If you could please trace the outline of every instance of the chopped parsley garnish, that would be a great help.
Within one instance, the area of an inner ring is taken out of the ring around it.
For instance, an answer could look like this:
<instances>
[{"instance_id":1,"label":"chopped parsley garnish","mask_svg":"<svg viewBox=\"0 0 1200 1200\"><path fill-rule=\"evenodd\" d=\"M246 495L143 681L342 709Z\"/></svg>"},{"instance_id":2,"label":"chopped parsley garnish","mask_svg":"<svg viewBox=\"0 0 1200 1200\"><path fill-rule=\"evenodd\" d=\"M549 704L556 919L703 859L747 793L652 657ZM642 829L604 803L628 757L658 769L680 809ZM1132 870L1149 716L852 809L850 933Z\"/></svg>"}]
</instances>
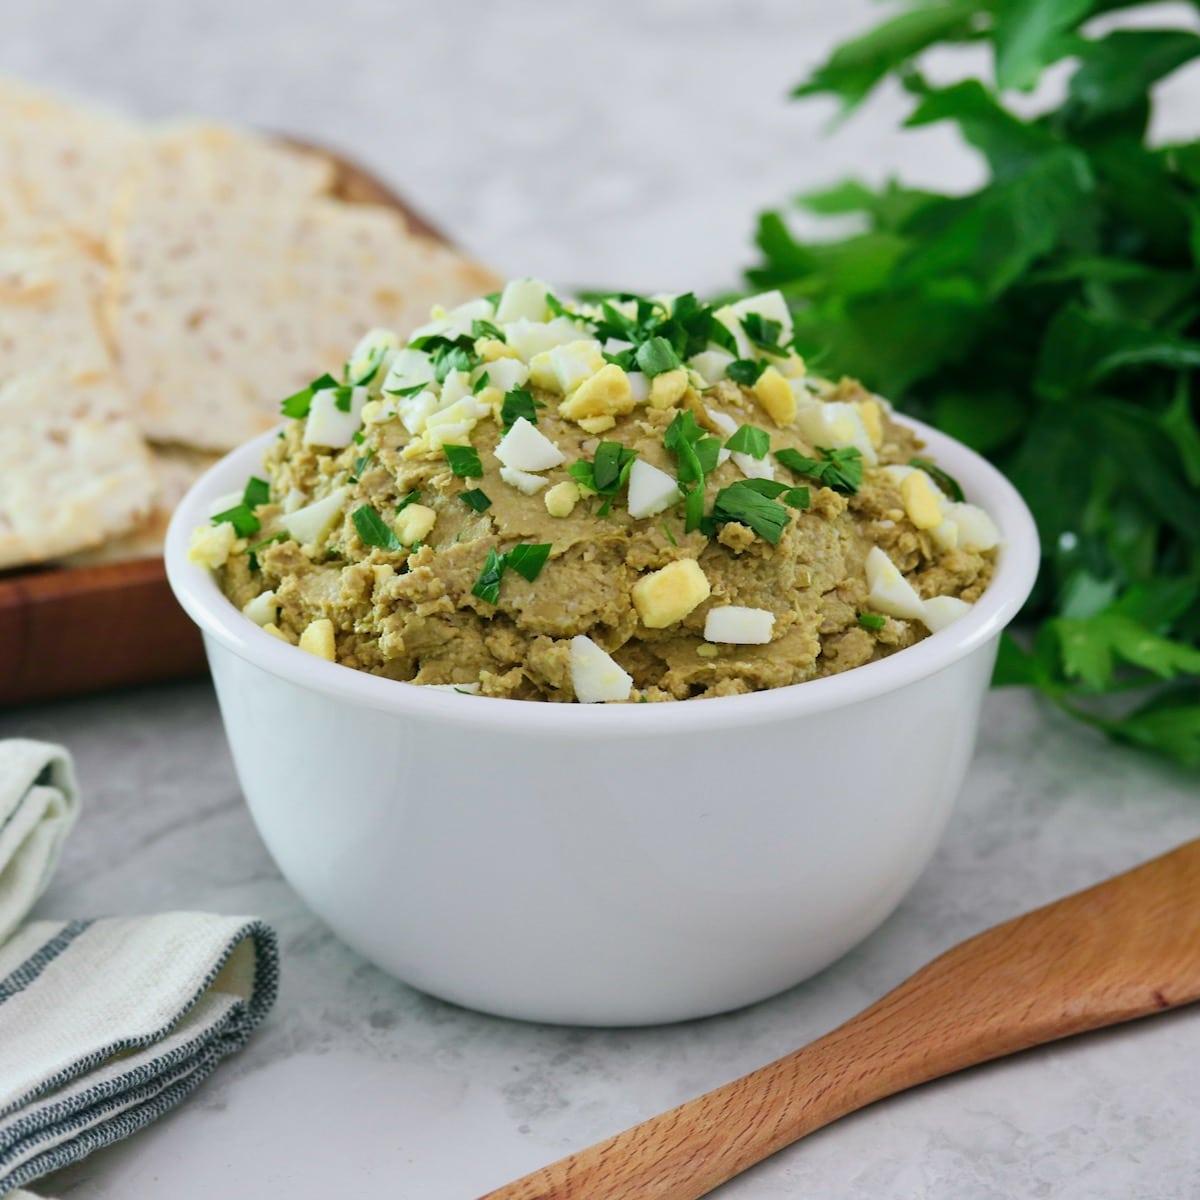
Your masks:
<instances>
[{"instance_id":1,"label":"chopped parsley garnish","mask_svg":"<svg viewBox=\"0 0 1200 1200\"><path fill-rule=\"evenodd\" d=\"M485 565L472 589L472 594L490 604L495 606L498 602L501 578L506 564L506 556L498 554L493 546L489 549Z\"/></svg>"},{"instance_id":2,"label":"chopped parsley garnish","mask_svg":"<svg viewBox=\"0 0 1200 1200\"><path fill-rule=\"evenodd\" d=\"M963 491L957 480L934 462L920 457L911 457L908 465L925 471L943 491L953 500L957 502L962 502L966 499Z\"/></svg>"},{"instance_id":3,"label":"chopped parsley garnish","mask_svg":"<svg viewBox=\"0 0 1200 1200\"><path fill-rule=\"evenodd\" d=\"M591 492L604 495L608 498L597 512L598 516L606 516L611 508L612 500L626 483L637 453L618 442L602 441L597 447L593 461L580 459L566 468L573 479Z\"/></svg>"},{"instance_id":4,"label":"chopped parsley garnish","mask_svg":"<svg viewBox=\"0 0 1200 1200\"><path fill-rule=\"evenodd\" d=\"M472 594L492 605L496 605L499 599L500 585L505 569L510 567L529 582L535 581L546 562L552 548L551 544L519 544L505 554L499 554L494 547L490 548L483 568L472 590Z\"/></svg>"},{"instance_id":5,"label":"chopped parsley garnish","mask_svg":"<svg viewBox=\"0 0 1200 1200\"><path fill-rule=\"evenodd\" d=\"M286 530L282 530L247 547L248 565L252 571L256 571L260 568L256 552L270 544L287 540L289 535Z\"/></svg>"},{"instance_id":6,"label":"chopped parsley garnish","mask_svg":"<svg viewBox=\"0 0 1200 1200\"><path fill-rule=\"evenodd\" d=\"M547 306L554 317L563 317L569 315L565 307L559 299L551 293L547 292L545 300Z\"/></svg>"},{"instance_id":7,"label":"chopped parsley garnish","mask_svg":"<svg viewBox=\"0 0 1200 1200\"><path fill-rule=\"evenodd\" d=\"M863 628L872 631L877 631L882 629L886 624L886 617L880 614L867 612L858 615L858 624Z\"/></svg>"},{"instance_id":8,"label":"chopped parsley garnish","mask_svg":"<svg viewBox=\"0 0 1200 1200\"><path fill-rule=\"evenodd\" d=\"M352 441L357 445L362 445L366 440L364 432L361 429L356 431L352 436Z\"/></svg>"},{"instance_id":9,"label":"chopped parsley garnish","mask_svg":"<svg viewBox=\"0 0 1200 1200\"><path fill-rule=\"evenodd\" d=\"M676 538L672 533L668 525L664 521L662 528L665 536L671 545L674 547L678 545Z\"/></svg>"},{"instance_id":10,"label":"chopped parsley garnish","mask_svg":"<svg viewBox=\"0 0 1200 1200\"><path fill-rule=\"evenodd\" d=\"M316 392L331 389L335 389L339 386L337 381L330 375L326 373L311 383L304 389L286 398L281 405L281 413L289 418L298 419L307 417L310 411L312 398Z\"/></svg>"},{"instance_id":11,"label":"chopped parsley garnish","mask_svg":"<svg viewBox=\"0 0 1200 1200\"><path fill-rule=\"evenodd\" d=\"M502 296L502 291L495 291L485 295L484 299L489 302L494 310L498 307Z\"/></svg>"},{"instance_id":12,"label":"chopped parsley garnish","mask_svg":"<svg viewBox=\"0 0 1200 1200\"><path fill-rule=\"evenodd\" d=\"M489 372L483 371L472 387L472 394L476 395L483 391L490 383Z\"/></svg>"},{"instance_id":13,"label":"chopped parsley garnish","mask_svg":"<svg viewBox=\"0 0 1200 1200\"><path fill-rule=\"evenodd\" d=\"M338 385L333 389L335 407L340 411L347 413L350 411L354 388L346 385Z\"/></svg>"},{"instance_id":14,"label":"chopped parsley garnish","mask_svg":"<svg viewBox=\"0 0 1200 1200\"><path fill-rule=\"evenodd\" d=\"M364 544L387 550L399 550L403 548L395 533L384 521L371 505L362 505L352 513L352 519L359 536Z\"/></svg>"},{"instance_id":15,"label":"chopped parsley garnish","mask_svg":"<svg viewBox=\"0 0 1200 1200\"><path fill-rule=\"evenodd\" d=\"M260 478L251 476L244 490L243 497L243 503L252 509L269 502L270 495L269 482Z\"/></svg>"},{"instance_id":16,"label":"chopped parsley garnish","mask_svg":"<svg viewBox=\"0 0 1200 1200\"><path fill-rule=\"evenodd\" d=\"M459 498L470 508L477 513L483 512L491 506L491 500L481 489L475 488L460 494Z\"/></svg>"},{"instance_id":17,"label":"chopped parsley garnish","mask_svg":"<svg viewBox=\"0 0 1200 1200\"><path fill-rule=\"evenodd\" d=\"M442 448L451 471L455 476L466 478L480 478L484 474L478 451L475 447L468 445L445 444Z\"/></svg>"},{"instance_id":18,"label":"chopped parsley garnish","mask_svg":"<svg viewBox=\"0 0 1200 1200\"><path fill-rule=\"evenodd\" d=\"M745 453L757 460L765 459L770 447L770 440L767 432L754 426L743 425L725 442L725 448L731 451Z\"/></svg>"},{"instance_id":19,"label":"chopped parsley garnish","mask_svg":"<svg viewBox=\"0 0 1200 1200\"><path fill-rule=\"evenodd\" d=\"M514 570L529 582L534 582L540 573L552 549L551 543L541 544L519 544L506 554L506 565Z\"/></svg>"},{"instance_id":20,"label":"chopped parsley garnish","mask_svg":"<svg viewBox=\"0 0 1200 1200\"><path fill-rule=\"evenodd\" d=\"M773 546L778 543L791 517L785 507L764 493L763 484L773 484L771 480L741 480L719 490L715 496L711 519L713 526L733 521L747 526ZM775 485L786 491L786 485Z\"/></svg>"},{"instance_id":21,"label":"chopped parsley garnish","mask_svg":"<svg viewBox=\"0 0 1200 1200\"><path fill-rule=\"evenodd\" d=\"M664 434L664 446L676 455L678 462L677 477L680 489L685 497L685 532L691 532L700 527L704 512L704 478L715 469L721 445L719 438L708 435L696 423L694 415L690 410L683 410L677 414Z\"/></svg>"},{"instance_id":22,"label":"chopped parsley garnish","mask_svg":"<svg viewBox=\"0 0 1200 1200\"><path fill-rule=\"evenodd\" d=\"M382 341L371 347L358 371L354 371L355 364L352 360L345 363L344 370L344 376L347 384L351 386L367 386L375 377L386 355L391 347Z\"/></svg>"},{"instance_id":23,"label":"chopped parsley garnish","mask_svg":"<svg viewBox=\"0 0 1200 1200\"><path fill-rule=\"evenodd\" d=\"M817 453L823 456L821 460L810 458L791 448L786 448L776 452L775 457L781 464L798 473L810 476L823 485L844 494L856 494L863 481L863 467L861 451L855 447L831 449L817 446Z\"/></svg>"},{"instance_id":24,"label":"chopped parsley garnish","mask_svg":"<svg viewBox=\"0 0 1200 1200\"><path fill-rule=\"evenodd\" d=\"M474 338L469 335L461 335L453 339L442 335L433 334L413 340L408 348L427 352L430 356L430 362L436 381L441 385L450 373L457 370L470 371L482 363L482 359L474 350Z\"/></svg>"},{"instance_id":25,"label":"chopped parsley garnish","mask_svg":"<svg viewBox=\"0 0 1200 1200\"><path fill-rule=\"evenodd\" d=\"M529 391L519 388L515 388L506 394L501 407L501 421L504 431L509 430L518 419L523 417L532 424L537 424L536 408L545 407L542 402L535 400Z\"/></svg>"},{"instance_id":26,"label":"chopped parsley garnish","mask_svg":"<svg viewBox=\"0 0 1200 1200\"><path fill-rule=\"evenodd\" d=\"M383 389L384 393L388 395L405 398L413 396L428 388L428 383L420 383L400 388L388 389Z\"/></svg>"},{"instance_id":27,"label":"chopped parsley garnish","mask_svg":"<svg viewBox=\"0 0 1200 1200\"><path fill-rule=\"evenodd\" d=\"M672 344L664 336L653 336L636 347L636 362L638 367L646 376L651 378L678 368L682 365L682 360Z\"/></svg>"},{"instance_id":28,"label":"chopped parsley garnish","mask_svg":"<svg viewBox=\"0 0 1200 1200\"><path fill-rule=\"evenodd\" d=\"M504 332L494 324L486 320L477 319L472 321L471 330L472 335L475 339L490 338L502 342L507 341Z\"/></svg>"},{"instance_id":29,"label":"chopped parsley garnish","mask_svg":"<svg viewBox=\"0 0 1200 1200\"><path fill-rule=\"evenodd\" d=\"M408 506L419 501L421 496L420 489L415 489L403 497L397 505L395 510L398 515L403 510Z\"/></svg>"},{"instance_id":30,"label":"chopped parsley garnish","mask_svg":"<svg viewBox=\"0 0 1200 1200\"><path fill-rule=\"evenodd\" d=\"M788 351L778 343L784 327L780 322L764 317L760 314L751 312L744 315L740 319L743 328L751 342L757 347L769 355L784 356Z\"/></svg>"},{"instance_id":31,"label":"chopped parsley garnish","mask_svg":"<svg viewBox=\"0 0 1200 1200\"><path fill-rule=\"evenodd\" d=\"M250 506L243 502L229 509L214 515L211 519L214 526L227 522L233 525L238 537L247 537L261 530L261 524Z\"/></svg>"},{"instance_id":32,"label":"chopped parsley garnish","mask_svg":"<svg viewBox=\"0 0 1200 1200\"><path fill-rule=\"evenodd\" d=\"M362 473L371 461L375 452L373 448L368 450L365 454L356 458L353 465L349 478L349 482L353 483L358 481Z\"/></svg>"},{"instance_id":33,"label":"chopped parsley garnish","mask_svg":"<svg viewBox=\"0 0 1200 1200\"><path fill-rule=\"evenodd\" d=\"M726 373L729 378L740 385L746 387L753 387L766 368L766 364L759 361L744 359L737 359L727 366Z\"/></svg>"}]
</instances>

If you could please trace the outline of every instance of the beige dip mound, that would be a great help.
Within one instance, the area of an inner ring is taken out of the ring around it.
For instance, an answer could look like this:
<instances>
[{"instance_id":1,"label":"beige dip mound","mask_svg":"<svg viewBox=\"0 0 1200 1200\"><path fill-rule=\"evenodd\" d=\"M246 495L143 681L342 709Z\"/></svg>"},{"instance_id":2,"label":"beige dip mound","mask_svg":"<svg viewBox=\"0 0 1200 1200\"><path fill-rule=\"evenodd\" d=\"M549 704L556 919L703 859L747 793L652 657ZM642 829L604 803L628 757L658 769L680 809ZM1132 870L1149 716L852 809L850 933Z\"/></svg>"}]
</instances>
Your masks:
<instances>
[{"instance_id":1,"label":"beige dip mound","mask_svg":"<svg viewBox=\"0 0 1200 1200\"><path fill-rule=\"evenodd\" d=\"M265 454L265 481L232 498L193 542L193 556L216 569L225 594L270 633L346 666L418 685L453 685L482 695L547 700L671 700L747 693L842 672L910 646L966 611L986 588L993 569L996 528L982 511L947 494L957 486L937 469L910 465L921 444L884 404L855 382L812 379L790 346L790 320L777 293L714 311L688 297L566 306L535 281L517 281L497 296L436 316L402 348L388 333L370 334L352 356L342 383L327 379L287 402L285 411L299 413Z\"/></svg>"}]
</instances>

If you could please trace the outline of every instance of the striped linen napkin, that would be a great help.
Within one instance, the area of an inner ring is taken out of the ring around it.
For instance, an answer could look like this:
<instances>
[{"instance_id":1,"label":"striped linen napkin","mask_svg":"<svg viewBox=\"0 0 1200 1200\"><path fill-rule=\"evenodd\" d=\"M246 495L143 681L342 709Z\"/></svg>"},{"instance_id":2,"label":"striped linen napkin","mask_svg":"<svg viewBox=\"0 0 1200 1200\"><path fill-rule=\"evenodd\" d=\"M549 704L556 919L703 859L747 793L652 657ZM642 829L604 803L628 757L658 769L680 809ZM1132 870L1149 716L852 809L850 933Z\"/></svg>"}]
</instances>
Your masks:
<instances>
[{"instance_id":1,"label":"striped linen napkin","mask_svg":"<svg viewBox=\"0 0 1200 1200\"><path fill-rule=\"evenodd\" d=\"M22 921L46 885L78 809L77 790L69 756L61 747L19 739L0 741L0 1197L140 1129L186 1097L228 1055L241 1047L275 1001L279 959L274 932L257 919L184 912L70 921Z\"/></svg>"}]
</instances>

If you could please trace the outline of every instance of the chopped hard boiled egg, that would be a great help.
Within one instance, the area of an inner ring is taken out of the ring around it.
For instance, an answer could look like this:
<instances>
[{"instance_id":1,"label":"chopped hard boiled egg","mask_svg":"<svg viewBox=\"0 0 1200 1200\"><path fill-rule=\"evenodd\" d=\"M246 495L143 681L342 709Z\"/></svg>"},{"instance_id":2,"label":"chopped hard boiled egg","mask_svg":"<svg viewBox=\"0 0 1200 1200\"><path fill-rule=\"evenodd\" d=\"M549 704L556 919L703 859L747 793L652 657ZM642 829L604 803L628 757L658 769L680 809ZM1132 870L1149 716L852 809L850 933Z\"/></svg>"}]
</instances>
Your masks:
<instances>
[{"instance_id":1,"label":"chopped hard boiled egg","mask_svg":"<svg viewBox=\"0 0 1200 1200\"><path fill-rule=\"evenodd\" d=\"M503 466L499 473L502 480L527 495L531 495L537 492L547 485L548 481L545 477L518 468Z\"/></svg>"},{"instance_id":2,"label":"chopped hard boiled egg","mask_svg":"<svg viewBox=\"0 0 1200 1200\"><path fill-rule=\"evenodd\" d=\"M302 545L311 545L323 540L336 520L341 514L346 497L350 489L345 486L333 490L327 497L285 515L281 522L285 530Z\"/></svg>"},{"instance_id":3,"label":"chopped hard boiled egg","mask_svg":"<svg viewBox=\"0 0 1200 1200\"><path fill-rule=\"evenodd\" d=\"M355 347L345 365L345 377L351 386L366 386L379 381L380 369L398 346L398 338L394 332L384 329L372 329L362 337Z\"/></svg>"},{"instance_id":4,"label":"chopped hard boiled egg","mask_svg":"<svg viewBox=\"0 0 1200 1200\"><path fill-rule=\"evenodd\" d=\"M497 359L488 363L483 369L487 374L489 385L505 393L524 386L529 379L530 371L529 367L519 359L514 357Z\"/></svg>"},{"instance_id":5,"label":"chopped hard boiled egg","mask_svg":"<svg viewBox=\"0 0 1200 1200\"><path fill-rule=\"evenodd\" d=\"M362 423L361 414L368 397L367 388L355 387L348 392L344 388L324 389L313 394L303 437L304 444L336 448L341 448L349 445Z\"/></svg>"},{"instance_id":6,"label":"chopped hard boiled egg","mask_svg":"<svg viewBox=\"0 0 1200 1200\"><path fill-rule=\"evenodd\" d=\"M772 419L778 427L782 427L793 422L797 414L797 401L791 386L786 378L774 367L770 366L763 371L753 388L755 398Z\"/></svg>"},{"instance_id":7,"label":"chopped hard boiled egg","mask_svg":"<svg viewBox=\"0 0 1200 1200\"><path fill-rule=\"evenodd\" d=\"M951 596L937 596L924 601L922 619L931 632L935 633L956 621L970 611L973 605L957 597Z\"/></svg>"},{"instance_id":8,"label":"chopped hard boiled egg","mask_svg":"<svg viewBox=\"0 0 1200 1200\"><path fill-rule=\"evenodd\" d=\"M680 559L641 577L632 587L632 600L642 622L647 628L656 629L666 628L687 616L710 596L711 588L708 579L698 562L692 559Z\"/></svg>"},{"instance_id":9,"label":"chopped hard boiled egg","mask_svg":"<svg viewBox=\"0 0 1200 1200\"><path fill-rule=\"evenodd\" d=\"M984 551L993 549L999 544L1000 538L999 530L988 513L976 505L961 502L950 504L947 517L957 525L959 546L968 551Z\"/></svg>"},{"instance_id":10,"label":"chopped hard boiled egg","mask_svg":"<svg viewBox=\"0 0 1200 1200\"><path fill-rule=\"evenodd\" d=\"M869 587L868 604L874 611L905 619L924 620L924 602L894 564L884 550L877 546L872 548L866 559L866 576Z\"/></svg>"},{"instance_id":11,"label":"chopped hard boiled egg","mask_svg":"<svg viewBox=\"0 0 1200 1200\"><path fill-rule=\"evenodd\" d=\"M431 690L447 692L455 692L470 695L477 695L480 690L480 683L478 681L459 684L429 684L419 685Z\"/></svg>"},{"instance_id":12,"label":"chopped hard boiled egg","mask_svg":"<svg viewBox=\"0 0 1200 1200\"><path fill-rule=\"evenodd\" d=\"M550 488L544 498L545 507L549 515L558 518L565 518L571 514L581 495L580 490L576 482L572 480L565 480Z\"/></svg>"},{"instance_id":13,"label":"chopped hard boiled egg","mask_svg":"<svg viewBox=\"0 0 1200 1200\"><path fill-rule=\"evenodd\" d=\"M501 325L520 320L540 323L544 321L548 311L546 299L550 289L545 283L529 278L511 281L505 286L495 310L495 321Z\"/></svg>"},{"instance_id":14,"label":"chopped hard boiled egg","mask_svg":"<svg viewBox=\"0 0 1200 1200\"><path fill-rule=\"evenodd\" d=\"M707 642L734 644L768 644L772 639L775 616L771 611L750 607L732 606L710 609L706 618L704 636Z\"/></svg>"},{"instance_id":15,"label":"chopped hard boiled egg","mask_svg":"<svg viewBox=\"0 0 1200 1200\"><path fill-rule=\"evenodd\" d=\"M431 356L422 351L405 348L396 352L392 358L388 372L383 383L383 392L390 393L400 391L420 385L433 385L436 389L435 376Z\"/></svg>"},{"instance_id":16,"label":"chopped hard boiled egg","mask_svg":"<svg viewBox=\"0 0 1200 1200\"><path fill-rule=\"evenodd\" d=\"M682 498L677 482L672 476L637 457L632 464L628 481L628 512L635 518L647 518L658 514Z\"/></svg>"},{"instance_id":17,"label":"chopped hard boiled egg","mask_svg":"<svg viewBox=\"0 0 1200 1200\"><path fill-rule=\"evenodd\" d=\"M712 385L726 378L729 365L735 361L734 356L725 351L716 349L709 349L701 352L688 360L688 366L699 374L706 384Z\"/></svg>"},{"instance_id":18,"label":"chopped hard boiled egg","mask_svg":"<svg viewBox=\"0 0 1200 1200\"><path fill-rule=\"evenodd\" d=\"M261 627L274 623L277 619L279 608L274 590L267 590L254 597L243 607L242 611L248 618Z\"/></svg>"},{"instance_id":19,"label":"chopped hard boiled egg","mask_svg":"<svg viewBox=\"0 0 1200 1200\"><path fill-rule=\"evenodd\" d=\"M855 405L847 402L834 402L810 401L798 405L794 423L805 439L814 445L832 448L857 448L861 452L863 461L868 466L876 466L878 459L875 448L863 422L862 416Z\"/></svg>"},{"instance_id":20,"label":"chopped hard boiled egg","mask_svg":"<svg viewBox=\"0 0 1200 1200\"><path fill-rule=\"evenodd\" d=\"M190 540L188 556L190 561L214 570L224 565L238 540L236 530L230 522L223 522L216 525L201 526L194 531Z\"/></svg>"},{"instance_id":21,"label":"chopped hard boiled egg","mask_svg":"<svg viewBox=\"0 0 1200 1200\"><path fill-rule=\"evenodd\" d=\"M559 406L560 415L579 422L611 418L631 412L636 403L628 374L617 364L604 364L593 374L583 380Z\"/></svg>"},{"instance_id":22,"label":"chopped hard boiled egg","mask_svg":"<svg viewBox=\"0 0 1200 1200\"><path fill-rule=\"evenodd\" d=\"M536 355L558 346L579 340L581 331L578 325L564 318L557 318L547 323L525 319L519 319L502 326L508 344L524 361L529 362Z\"/></svg>"},{"instance_id":23,"label":"chopped hard boiled egg","mask_svg":"<svg viewBox=\"0 0 1200 1200\"><path fill-rule=\"evenodd\" d=\"M432 508L416 503L404 506L392 525L397 538L403 546L410 547L424 540L432 530L436 522L437 514Z\"/></svg>"},{"instance_id":24,"label":"chopped hard boiled egg","mask_svg":"<svg viewBox=\"0 0 1200 1200\"><path fill-rule=\"evenodd\" d=\"M496 457L504 466L527 472L548 470L565 462L565 456L559 448L524 417L519 417L498 444L495 451Z\"/></svg>"},{"instance_id":25,"label":"chopped hard boiled egg","mask_svg":"<svg viewBox=\"0 0 1200 1200\"><path fill-rule=\"evenodd\" d=\"M577 701L581 703L590 703L627 700L633 687L633 679L618 663L591 639L583 634L573 637L570 644L570 666L572 683Z\"/></svg>"},{"instance_id":26,"label":"chopped hard boiled egg","mask_svg":"<svg viewBox=\"0 0 1200 1200\"><path fill-rule=\"evenodd\" d=\"M581 339L559 345L535 355L529 360L530 381L534 386L568 395L606 365L598 341L586 339Z\"/></svg>"},{"instance_id":27,"label":"chopped hard boiled egg","mask_svg":"<svg viewBox=\"0 0 1200 1200\"><path fill-rule=\"evenodd\" d=\"M299 648L328 661L334 661L336 657L335 634L332 619L320 618L309 623L299 637Z\"/></svg>"},{"instance_id":28,"label":"chopped hard boiled egg","mask_svg":"<svg viewBox=\"0 0 1200 1200\"><path fill-rule=\"evenodd\" d=\"M923 470L915 469L909 473L901 480L900 491L905 510L915 527L922 530L936 528L944 519L938 496L928 475Z\"/></svg>"}]
</instances>

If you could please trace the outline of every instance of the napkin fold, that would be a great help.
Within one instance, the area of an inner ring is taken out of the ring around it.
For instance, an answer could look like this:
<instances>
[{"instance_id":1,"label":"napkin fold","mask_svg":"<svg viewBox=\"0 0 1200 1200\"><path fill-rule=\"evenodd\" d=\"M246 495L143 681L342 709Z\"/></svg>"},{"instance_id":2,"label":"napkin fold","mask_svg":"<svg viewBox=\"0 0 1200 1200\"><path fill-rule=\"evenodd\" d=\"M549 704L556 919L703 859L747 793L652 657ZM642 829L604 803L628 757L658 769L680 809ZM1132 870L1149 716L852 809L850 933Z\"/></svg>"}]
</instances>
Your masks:
<instances>
[{"instance_id":1,"label":"napkin fold","mask_svg":"<svg viewBox=\"0 0 1200 1200\"><path fill-rule=\"evenodd\" d=\"M61 747L24 740L0 741L0 1197L142 1128L185 1098L228 1055L241 1048L275 1001L278 982L278 952L274 932L257 919L188 912L68 921L33 921L17 927L46 885L77 812L77 790L69 756Z\"/></svg>"}]
</instances>

